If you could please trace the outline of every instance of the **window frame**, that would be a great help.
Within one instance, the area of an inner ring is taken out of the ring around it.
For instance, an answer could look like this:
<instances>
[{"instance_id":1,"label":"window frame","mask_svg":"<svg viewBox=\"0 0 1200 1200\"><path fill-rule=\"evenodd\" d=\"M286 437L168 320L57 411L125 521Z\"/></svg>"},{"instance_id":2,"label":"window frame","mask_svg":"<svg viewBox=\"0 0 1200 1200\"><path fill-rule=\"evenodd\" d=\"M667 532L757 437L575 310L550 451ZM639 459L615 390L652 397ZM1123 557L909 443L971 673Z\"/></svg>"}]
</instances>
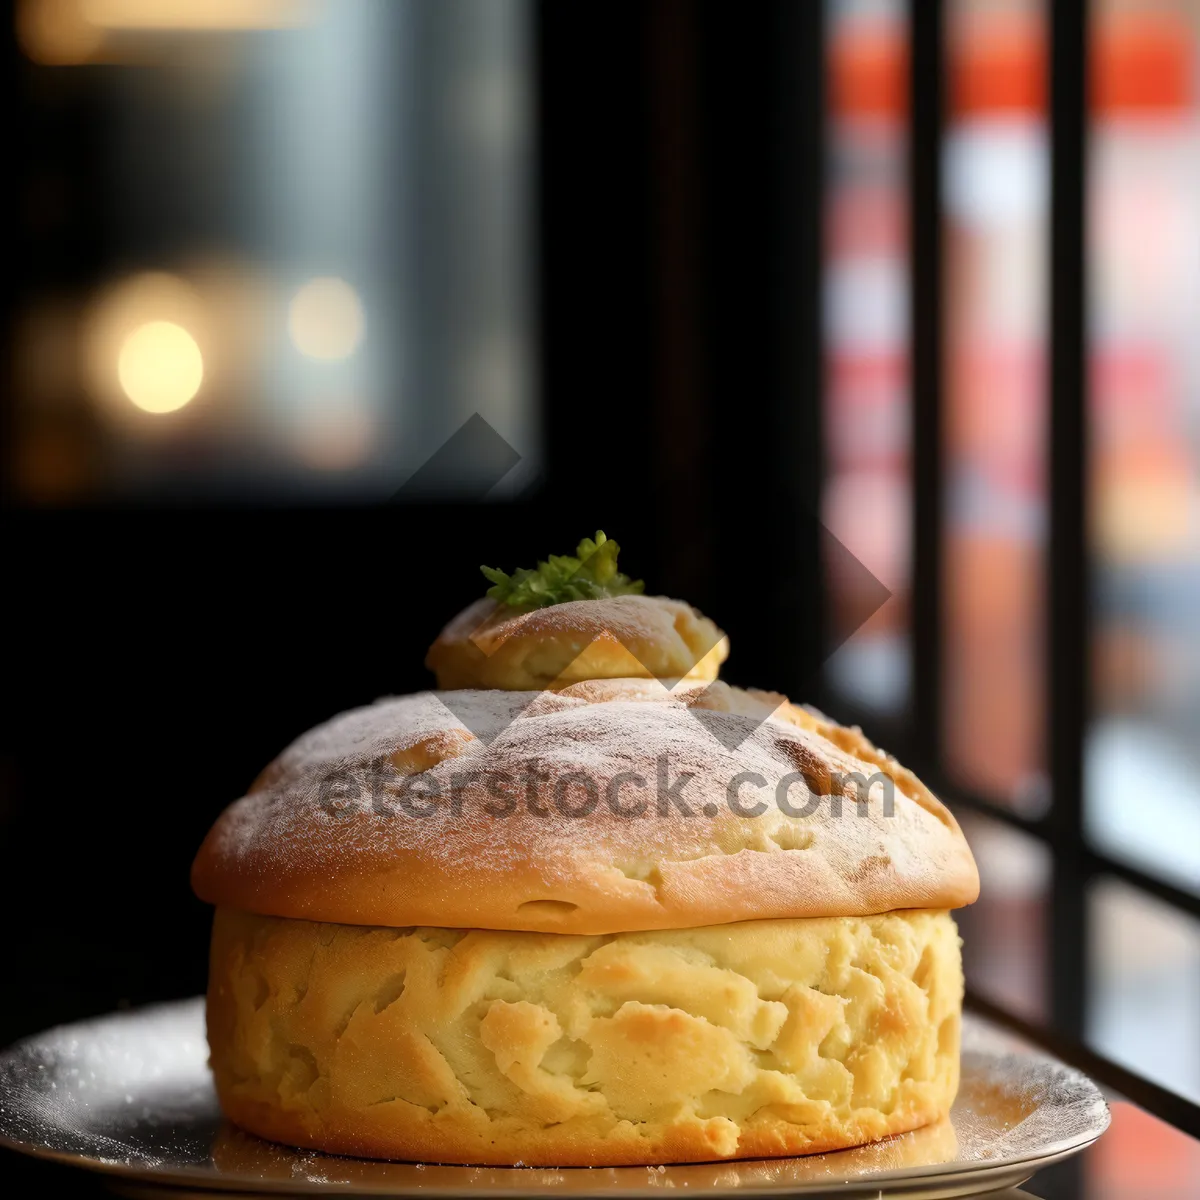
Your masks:
<instances>
[{"instance_id":1,"label":"window frame","mask_svg":"<svg viewBox=\"0 0 1200 1200\"><path fill-rule=\"evenodd\" d=\"M984 816L1031 836L1048 849L1052 865L1047 917L1048 1025L1034 1024L968 987L968 1006L1086 1069L1100 1081L1192 1137L1200 1137L1200 1106L1087 1048L1091 883L1104 876L1120 879L1181 913L1200 920L1200 898L1168 881L1089 846L1084 827L1084 745L1089 721L1090 563L1088 534L1087 201L1089 0L1057 0L1047 5L1050 131L1048 430L1048 537L1046 542L1048 767L1053 803L1045 816L1026 816L948 780L942 763L943 480L944 232L941 168L946 115L945 0L906 0L909 52L908 205L910 272L910 383L912 438L912 657L922 668L914 672L911 717L881 724L895 748L954 808ZM838 712L880 728L880 715L854 709L838 696Z\"/></svg>"}]
</instances>

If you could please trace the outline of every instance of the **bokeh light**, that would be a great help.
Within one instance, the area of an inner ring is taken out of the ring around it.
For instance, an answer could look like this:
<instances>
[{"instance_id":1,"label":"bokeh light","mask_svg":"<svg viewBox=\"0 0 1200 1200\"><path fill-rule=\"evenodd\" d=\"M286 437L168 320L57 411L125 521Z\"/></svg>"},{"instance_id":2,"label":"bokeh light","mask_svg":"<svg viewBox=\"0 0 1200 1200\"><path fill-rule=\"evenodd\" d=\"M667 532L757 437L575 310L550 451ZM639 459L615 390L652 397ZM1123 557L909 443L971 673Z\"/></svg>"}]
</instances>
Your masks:
<instances>
[{"instance_id":1,"label":"bokeh light","mask_svg":"<svg viewBox=\"0 0 1200 1200\"><path fill-rule=\"evenodd\" d=\"M45 66L79 65L91 62L122 63L128 61L144 61L150 48L145 35L161 38L192 34L236 34L256 30L287 30L313 22L323 0L18 0L14 13L17 40L24 54L33 62Z\"/></svg>"},{"instance_id":2,"label":"bokeh light","mask_svg":"<svg viewBox=\"0 0 1200 1200\"><path fill-rule=\"evenodd\" d=\"M96 26L114 29L153 30L238 30L284 28L304 22L311 16L312 3L307 0L76 0L86 19Z\"/></svg>"},{"instance_id":3,"label":"bokeh light","mask_svg":"<svg viewBox=\"0 0 1200 1200\"><path fill-rule=\"evenodd\" d=\"M83 0L20 0L15 13L16 35L22 50L31 61L44 66L76 65L90 61L102 47L105 39L104 31L89 19L83 11Z\"/></svg>"},{"instance_id":4,"label":"bokeh light","mask_svg":"<svg viewBox=\"0 0 1200 1200\"><path fill-rule=\"evenodd\" d=\"M336 361L350 357L361 343L365 330L365 318L362 304L356 291L342 279L331 277L313 278L302 286L294 296L289 307L288 330L293 344L306 357L323 361Z\"/></svg>"},{"instance_id":5,"label":"bokeh light","mask_svg":"<svg viewBox=\"0 0 1200 1200\"><path fill-rule=\"evenodd\" d=\"M125 422L141 413L168 413L183 407L196 396L212 363L214 338L207 318L209 309L191 282L166 272L145 272L116 281L99 294L88 309L83 345L86 386L109 419Z\"/></svg>"},{"instance_id":6,"label":"bokeh light","mask_svg":"<svg viewBox=\"0 0 1200 1200\"><path fill-rule=\"evenodd\" d=\"M149 413L164 414L181 408L195 397L203 380L203 359L196 341L186 329L171 321L152 321L140 326L127 336L120 350L118 361L118 375L123 391L137 407Z\"/></svg>"}]
</instances>

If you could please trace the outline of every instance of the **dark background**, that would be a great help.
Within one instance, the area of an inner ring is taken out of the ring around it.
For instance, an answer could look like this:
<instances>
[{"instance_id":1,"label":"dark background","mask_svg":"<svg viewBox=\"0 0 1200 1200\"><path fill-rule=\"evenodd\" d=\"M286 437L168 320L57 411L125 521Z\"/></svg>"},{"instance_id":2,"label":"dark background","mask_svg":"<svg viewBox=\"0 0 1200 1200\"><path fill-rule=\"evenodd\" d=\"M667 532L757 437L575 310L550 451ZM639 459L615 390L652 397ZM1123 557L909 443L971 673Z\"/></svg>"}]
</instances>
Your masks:
<instances>
[{"instance_id":1,"label":"dark background","mask_svg":"<svg viewBox=\"0 0 1200 1200\"><path fill-rule=\"evenodd\" d=\"M685 597L716 617L734 641L729 679L811 695L820 655L817 478L816 190L800 185L813 170L821 64L812 36L810 73L763 71L814 18L799 6L767 5L749 22L720 5L705 14L686 4L615 5L584 3L539 9L539 302L545 430L544 473L519 500L496 504L421 500L336 508L186 503L41 511L10 502L5 512L9 719L3 724L0 903L21 916L0 999L0 1044L56 1022L204 990L208 910L188 891L188 864L212 820L295 735L345 708L430 685L423 653L445 621L484 590L480 562L510 568L561 551L600 528L623 543L622 565L656 592ZM29 244L18 248L13 304L46 267ZM35 154L39 115L26 107L17 110L18 144ZM84 113L83 145L102 142L104 113ZM796 105L782 146L776 124L758 118ZM782 350L773 336L786 303L792 333ZM607 330L603 357L593 352L596 327ZM701 121L710 133L702 148L692 132Z\"/></svg>"}]
</instances>

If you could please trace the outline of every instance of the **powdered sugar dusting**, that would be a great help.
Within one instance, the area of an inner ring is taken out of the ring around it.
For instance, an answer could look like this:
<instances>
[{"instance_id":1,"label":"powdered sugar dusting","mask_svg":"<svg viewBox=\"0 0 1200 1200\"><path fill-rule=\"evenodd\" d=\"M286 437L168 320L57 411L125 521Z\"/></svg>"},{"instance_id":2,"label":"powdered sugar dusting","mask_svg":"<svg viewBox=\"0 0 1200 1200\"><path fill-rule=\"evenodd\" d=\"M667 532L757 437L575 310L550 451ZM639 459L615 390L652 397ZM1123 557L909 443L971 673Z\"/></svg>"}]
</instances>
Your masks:
<instances>
[{"instance_id":1,"label":"powdered sugar dusting","mask_svg":"<svg viewBox=\"0 0 1200 1200\"><path fill-rule=\"evenodd\" d=\"M374 924L436 924L600 932L600 927L655 928L774 916L856 915L902 907L950 907L971 898L975 869L962 836L897 787L890 799L876 786L861 806L837 775L869 777L877 770L814 731L783 720L712 710L705 719L737 725L745 740L730 752L686 709L696 690L669 692L653 680L614 680L536 696L500 691L454 692L458 720L432 692L390 699L339 716L289 746L256 789L222 815L197 860L194 883L203 897L265 913ZM429 769L407 776L392 767L398 753L423 743L432 746ZM729 688L725 703L735 708L744 695ZM788 804L813 804L792 816L778 802ZM803 789L825 779L818 798ZM707 705L722 703L718 691L707 694Z\"/></svg>"},{"instance_id":2,"label":"powdered sugar dusting","mask_svg":"<svg viewBox=\"0 0 1200 1200\"><path fill-rule=\"evenodd\" d=\"M499 641L511 636L551 637L576 634L595 637L609 632L612 636L648 640L661 637L664 627L670 628L672 623L689 624L706 620L686 602L663 596L627 595L594 600L581 600L551 605L527 612L514 612L487 600L476 601L449 623L441 636L448 640L472 636L478 641L489 637Z\"/></svg>"}]
</instances>

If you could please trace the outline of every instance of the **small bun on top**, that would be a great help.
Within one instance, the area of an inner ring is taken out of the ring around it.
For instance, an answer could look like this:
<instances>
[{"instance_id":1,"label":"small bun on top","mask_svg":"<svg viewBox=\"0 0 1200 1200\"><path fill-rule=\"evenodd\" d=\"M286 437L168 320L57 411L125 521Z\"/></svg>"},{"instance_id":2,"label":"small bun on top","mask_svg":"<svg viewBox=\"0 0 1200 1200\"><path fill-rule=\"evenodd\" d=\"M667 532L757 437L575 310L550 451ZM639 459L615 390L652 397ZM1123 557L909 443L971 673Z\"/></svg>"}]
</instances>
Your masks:
<instances>
[{"instance_id":1,"label":"small bun on top","mask_svg":"<svg viewBox=\"0 0 1200 1200\"><path fill-rule=\"evenodd\" d=\"M471 605L449 623L430 648L425 661L442 689L472 688L538 690L594 679L639 678L714 681L729 650L728 640L718 626L687 603L665 597L627 595L601 600L582 600L519 613L486 598Z\"/></svg>"}]
</instances>

